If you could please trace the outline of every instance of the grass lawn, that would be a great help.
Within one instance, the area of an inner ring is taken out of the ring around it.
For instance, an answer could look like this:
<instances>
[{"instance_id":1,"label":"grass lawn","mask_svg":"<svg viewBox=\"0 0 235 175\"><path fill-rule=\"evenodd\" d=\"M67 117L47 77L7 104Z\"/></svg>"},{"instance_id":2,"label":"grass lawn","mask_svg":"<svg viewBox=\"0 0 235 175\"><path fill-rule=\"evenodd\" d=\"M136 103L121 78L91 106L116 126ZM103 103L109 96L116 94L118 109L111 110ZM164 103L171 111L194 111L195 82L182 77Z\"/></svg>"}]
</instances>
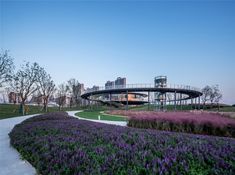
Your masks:
<instances>
[{"instance_id":1,"label":"grass lawn","mask_svg":"<svg viewBox=\"0 0 235 175\"><path fill-rule=\"evenodd\" d=\"M233 106L227 106L229 107L224 107L220 108L219 112L235 112L235 107ZM218 109L212 109L209 111L218 111Z\"/></svg>"},{"instance_id":2,"label":"grass lawn","mask_svg":"<svg viewBox=\"0 0 235 175\"><path fill-rule=\"evenodd\" d=\"M92 119L98 119L98 115L100 115L102 121L103 120L123 121L125 121L126 119L121 116L113 116L104 114L100 114L101 109L103 111L109 109L109 107L103 106L93 106L91 112L86 111L79 114L80 117ZM10 118L13 117L22 116L19 112L19 105L9 104L0 104L0 119ZM29 106L29 113L27 114L31 114L44 113L41 106ZM147 111L148 109L148 105L140 105L142 106L131 107L128 109L132 110L136 110ZM231 107L233 106L229 107L226 107L220 108L220 112L235 112L235 107ZM81 108L77 108L73 107L71 108L63 108L62 111L79 110L81 110ZM49 107L48 110L50 112L54 112L59 111L58 107ZM174 105L167 105L167 111L171 111L174 110ZM183 105L183 110L190 110L191 108L190 106L186 105L184 107ZM156 109L154 105L150 105L150 110L154 110ZM209 111L217 111L217 109L212 109ZM177 106L177 110L180 110L180 106Z\"/></svg>"},{"instance_id":3,"label":"grass lawn","mask_svg":"<svg viewBox=\"0 0 235 175\"><path fill-rule=\"evenodd\" d=\"M23 115L19 113L19 105L17 104L18 105L10 104L0 104L0 119L4 119L14 117L21 116ZM29 106L29 110L28 115L40 113L44 113L44 111L42 111L42 106ZM48 107L48 112L54 112L59 111L59 108L57 107ZM79 110L82 108L63 108L62 111Z\"/></svg>"},{"instance_id":4,"label":"grass lawn","mask_svg":"<svg viewBox=\"0 0 235 175\"><path fill-rule=\"evenodd\" d=\"M100 120L116 121L126 121L127 119L123 116L115 115L111 115L103 113L103 111L83 111L85 112L81 112L74 114L82 118L97 120L98 120L98 116L100 116Z\"/></svg>"}]
</instances>

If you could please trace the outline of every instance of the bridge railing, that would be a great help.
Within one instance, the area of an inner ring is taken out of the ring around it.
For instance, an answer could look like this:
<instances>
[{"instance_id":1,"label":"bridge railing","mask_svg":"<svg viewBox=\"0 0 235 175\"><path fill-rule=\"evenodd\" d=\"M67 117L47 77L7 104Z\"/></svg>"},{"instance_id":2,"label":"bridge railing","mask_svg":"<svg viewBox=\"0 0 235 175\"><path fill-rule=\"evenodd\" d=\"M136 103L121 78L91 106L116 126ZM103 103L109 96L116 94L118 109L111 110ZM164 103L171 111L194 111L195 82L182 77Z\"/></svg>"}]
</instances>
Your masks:
<instances>
[{"instance_id":1,"label":"bridge railing","mask_svg":"<svg viewBox=\"0 0 235 175\"><path fill-rule=\"evenodd\" d=\"M89 93L97 91L107 90L122 89L140 88L152 88L156 87L152 84L125 84L127 85L122 85L106 86L100 86L93 89L89 89L85 90L82 94ZM165 87L159 87L163 89L167 88L176 89L188 90L192 90L201 92L200 88L193 87L188 85L183 85L171 84L167 84L167 86Z\"/></svg>"}]
</instances>

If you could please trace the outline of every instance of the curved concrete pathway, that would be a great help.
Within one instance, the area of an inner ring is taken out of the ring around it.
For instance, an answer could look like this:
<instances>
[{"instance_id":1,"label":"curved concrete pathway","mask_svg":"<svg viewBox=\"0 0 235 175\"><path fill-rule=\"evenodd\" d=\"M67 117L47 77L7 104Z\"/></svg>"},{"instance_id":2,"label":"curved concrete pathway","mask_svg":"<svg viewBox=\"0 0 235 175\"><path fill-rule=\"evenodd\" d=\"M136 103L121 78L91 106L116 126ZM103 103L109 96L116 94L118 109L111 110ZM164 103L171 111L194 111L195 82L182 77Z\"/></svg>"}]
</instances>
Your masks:
<instances>
[{"instance_id":1,"label":"curved concrete pathway","mask_svg":"<svg viewBox=\"0 0 235 175\"><path fill-rule=\"evenodd\" d=\"M122 126L127 126L127 122L125 121L115 121L101 120L95 120L82 118L78 116L75 115L76 113L81 112L83 111L67 111L67 113L71 116L79 119L84 120L95 122L109 124L117 125Z\"/></svg>"},{"instance_id":2,"label":"curved concrete pathway","mask_svg":"<svg viewBox=\"0 0 235 175\"><path fill-rule=\"evenodd\" d=\"M20 117L16 117L7 119L4 119L0 120L0 175L35 175L37 174L35 168L28 162L20 158L20 154L10 145L10 137L9 139L8 133L12 130L15 125L20 123L24 120L34 116L39 115L40 114L36 114L34 115L29 115ZM81 118L75 115L78 112L82 112L80 111L68 111L67 113L71 116L79 119L102 123L117 125L123 126L127 126L127 122L119 121L115 121L97 120L93 120Z\"/></svg>"},{"instance_id":3,"label":"curved concrete pathway","mask_svg":"<svg viewBox=\"0 0 235 175\"><path fill-rule=\"evenodd\" d=\"M0 175L35 175L36 171L34 167L29 163L28 162L21 159L19 154L14 148L10 146L10 139L8 135L8 133L12 130L15 125L30 117L34 116L36 115L29 115L27 116L17 117L13 118L5 119L0 120Z\"/></svg>"}]
</instances>

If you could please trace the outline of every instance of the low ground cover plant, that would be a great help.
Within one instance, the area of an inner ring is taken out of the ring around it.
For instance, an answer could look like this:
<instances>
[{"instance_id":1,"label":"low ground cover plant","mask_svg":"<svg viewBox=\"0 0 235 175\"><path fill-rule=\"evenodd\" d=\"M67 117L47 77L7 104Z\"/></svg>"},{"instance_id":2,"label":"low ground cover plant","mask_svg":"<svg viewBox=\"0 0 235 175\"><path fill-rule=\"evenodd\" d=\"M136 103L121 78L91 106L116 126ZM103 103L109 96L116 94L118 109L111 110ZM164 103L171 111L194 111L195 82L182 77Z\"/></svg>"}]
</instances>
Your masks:
<instances>
[{"instance_id":1,"label":"low ground cover plant","mask_svg":"<svg viewBox=\"0 0 235 175\"><path fill-rule=\"evenodd\" d=\"M118 110L120 111L109 111L108 113L112 114L125 115L129 117L128 121L128 126L132 127L141 128L146 128L162 130L170 131L183 132L198 134L203 134L220 136L235 137L235 120L231 118L222 115L218 113L204 112L199 111L193 112L159 112L137 111L124 111Z\"/></svg>"},{"instance_id":2,"label":"low ground cover plant","mask_svg":"<svg viewBox=\"0 0 235 175\"><path fill-rule=\"evenodd\" d=\"M27 159L38 171L41 175L51 175L60 174L64 175L83 174L126 174L130 175L143 174L209 174L235 174L235 139L231 138L197 135L181 133L124 127L111 125L81 120L70 117L65 113L49 113L31 118L15 126L9 135L11 145L19 151L23 158Z\"/></svg>"}]
</instances>

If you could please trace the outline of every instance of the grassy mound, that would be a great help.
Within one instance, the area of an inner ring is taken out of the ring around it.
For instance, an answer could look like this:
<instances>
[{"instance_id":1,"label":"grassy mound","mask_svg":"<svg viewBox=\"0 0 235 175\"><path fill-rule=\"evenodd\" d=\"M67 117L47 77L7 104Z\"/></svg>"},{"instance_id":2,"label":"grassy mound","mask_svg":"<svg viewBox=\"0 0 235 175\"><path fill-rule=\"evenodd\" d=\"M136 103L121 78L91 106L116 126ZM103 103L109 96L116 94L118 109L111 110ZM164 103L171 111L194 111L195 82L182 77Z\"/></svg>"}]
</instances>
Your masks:
<instances>
[{"instance_id":1,"label":"grassy mound","mask_svg":"<svg viewBox=\"0 0 235 175\"><path fill-rule=\"evenodd\" d=\"M79 120L68 116L64 113L52 113L34 117L16 125L9 135L11 144L14 147L19 151L23 158L27 159L38 171L40 174L47 175L61 174L65 175L82 174L165 174L235 174L235 140L231 138L226 138L210 136L204 136L144 129L131 128Z\"/></svg>"}]
</instances>

